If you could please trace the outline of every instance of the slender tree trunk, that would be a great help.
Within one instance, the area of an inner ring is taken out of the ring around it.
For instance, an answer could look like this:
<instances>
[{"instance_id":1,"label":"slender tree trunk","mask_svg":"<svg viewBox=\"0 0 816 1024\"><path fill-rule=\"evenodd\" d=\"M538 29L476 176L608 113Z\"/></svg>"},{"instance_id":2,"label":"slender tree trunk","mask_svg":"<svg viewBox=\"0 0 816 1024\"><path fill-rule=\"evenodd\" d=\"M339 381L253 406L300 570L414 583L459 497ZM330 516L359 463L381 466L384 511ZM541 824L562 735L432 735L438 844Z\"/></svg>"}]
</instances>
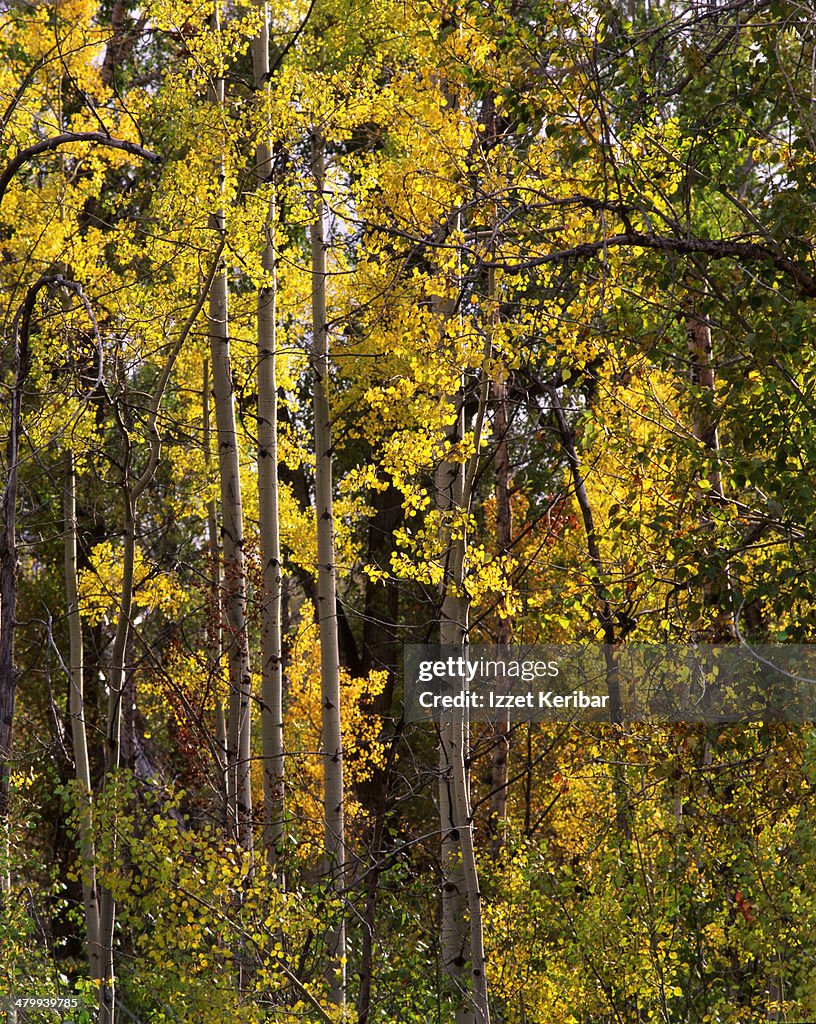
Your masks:
<instances>
[{"instance_id":1,"label":"slender tree trunk","mask_svg":"<svg viewBox=\"0 0 816 1024\"><path fill-rule=\"evenodd\" d=\"M270 863L274 867L282 851L284 832L284 794L285 762L283 724L281 609L282 593L282 571L280 549L276 368L277 352L276 323L275 202L270 199L264 233L262 261L268 280L257 292L258 397L258 470L260 541L263 581L261 600L262 685L261 714L264 807L263 828L263 846ZM269 20L267 7L264 3L262 28L252 47L254 82L258 96L268 90L269 64ZM269 138L265 136L256 148L256 173L259 184L272 182L273 164Z\"/></svg>"},{"instance_id":2,"label":"slender tree trunk","mask_svg":"<svg viewBox=\"0 0 816 1024\"><path fill-rule=\"evenodd\" d=\"M694 436L706 451L709 465L706 477L709 486L708 492L712 500L722 500L724 496L715 403L715 376L711 329L708 320L698 312L695 305L691 303L686 315L686 321L691 383L702 392L694 405L692 429ZM729 569L725 564L717 576L704 585L704 602L715 611L715 621L707 639L716 642L733 639L736 634L731 608L731 586ZM713 533L713 524L706 515L701 522L703 536ZM708 545L705 552L709 557L713 553Z\"/></svg>"},{"instance_id":3,"label":"slender tree trunk","mask_svg":"<svg viewBox=\"0 0 816 1024\"><path fill-rule=\"evenodd\" d=\"M228 760L227 725L220 691L222 635L221 624L221 581L216 502L214 498L207 502L208 547L210 562L210 588L207 621L208 681L215 691L215 769L221 824L226 834L234 834L235 823L230 814L228 774L235 771ZM203 439L205 465L209 471L211 464L210 390L209 364L206 359L204 363L202 399Z\"/></svg>"},{"instance_id":4,"label":"slender tree trunk","mask_svg":"<svg viewBox=\"0 0 816 1024\"><path fill-rule=\"evenodd\" d=\"M466 912L467 902L460 841L461 805L457 805L453 774L464 761L459 748L465 739L456 727L456 714L446 715L440 723L439 768L439 801L441 832L442 896L441 943L443 964L456 990L466 990L465 968L470 958L470 946ZM442 646L463 646L467 638L466 608L455 590L455 564L460 554L458 541L450 542L451 528L443 525L441 540L446 546L443 564L445 570L439 626L439 639ZM452 515L463 505L464 468L462 464L441 460L435 475L436 506L443 514ZM458 444L463 432L464 415L460 410L448 436L448 444ZM468 1005L457 1009L457 1024L470 1020Z\"/></svg>"},{"instance_id":5,"label":"slender tree trunk","mask_svg":"<svg viewBox=\"0 0 816 1024\"><path fill-rule=\"evenodd\" d=\"M84 665L82 627L78 591L77 550L76 485L73 453L67 452L66 457L64 500L65 538L64 543L65 578L70 652L69 656L70 686L69 708L77 787L81 870L87 951L91 979L101 979L99 896L96 881L96 856L93 835L93 817L92 786L85 721L84 698Z\"/></svg>"},{"instance_id":6,"label":"slender tree trunk","mask_svg":"<svg viewBox=\"0 0 816 1024\"><path fill-rule=\"evenodd\" d=\"M2 529L0 533L0 826L3 830L3 841L6 854L6 864L9 863L10 770L16 690L16 669L14 661L14 636L17 588L16 512L17 470L16 436L19 425L19 410L13 408L12 415L13 421L8 445L9 461L8 480L3 494ZM0 899L5 900L10 892L10 878L4 873L0 890Z\"/></svg>"},{"instance_id":7,"label":"slender tree trunk","mask_svg":"<svg viewBox=\"0 0 816 1024\"><path fill-rule=\"evenodd\" d=\"M469 725L466 711L460 715L456 713L440 720L439 777L439 797L441 830L442 896L441 944L443 962L453 985L456 1024L489 1024L489 1012L480 889L475 855L473 820L470 803L469 768ZM488 373L484 368L478 408L474 425L474 453L467 466L442 458L435 474L436 506L442 514L441 540L443 573L439 636L441 645L465 646L468 636L468 603L464 583L467 542L465 522L456 520L468 513L478 466L480 442L489 393ZM464 405L462 401L448 433L447 444L454 445L464 436ZM487 336L484 356L486 368L492 353L492 338ZM446 313L450 316L451 306L446 303Z\"/></svg>"},{"instance_id":8,"label":"slender tree trunk","mask_svg":"<svg viewBox=\"0 0 816 1024\"><path fill-rule=\"evenodd\" d=\"M318 555L317 613L320 637L322 713L322 753L324 788L324 851L330 884L338 894L345 888L346 856L344 812L344 775L340 704L340 691L333 496L333 465L329 392L329 339L327 325L325 212L323 199L324 179L324 143L316 131L312 138L312 168L315 192L310 235L312 267L313 393L316 468L315 479ZM330 931L329 939L331 999L344 1007L346 995L345 945L345 920Z\"/></svg>"},{"instance_id":9,"label":"slender tree trunk","mask_svg":"<svg viewBox=\"0 0 816 1024\"><path fill-rule=\"evenodd\" d=\"M453 723L448 751L451 768L453 807L461 852L461 873L467 900L470 986L472 990L472 1007L463 1006L457 1013L457 1021L473 1021L477 1024L490 1024L480 888L475 853L473 821L470 804L468 756L468 729L467 720L464 715Z\"/></svg>"},{"instance_id":10,"label":"slender tree trunk","mask_svg":"<svg viewBox=\"0 0 816 1024\"><path fill-rule=\"evenodd\" d=\"M10 775L17 676L14 658L14 639L17 586L16 514L19 438L22 427L22 391L29 367L27 332L22 345L15 331L15 381L12 397L11 422L6 446L7 462L7 478L0 502L0 838L5 869L0 874L0 908L11 898ZM17 1024L17 1010L10 1006L5 1014L6 1024Z\"/></svg>"},{"instance_id":11,"label":"slender tree trunk","mask_svg":"<svg viewBox=\"0 0 816 1024\"><path fill-rule=\"evenodd\" d=\"M3 831L3 840L7 865L9 860L10 769L16 689L16 670L14 662L14 618L16 609L17 585L16 527L14 511L7 506L2 510L4 521L0 542L0 825ZM5 872L0 885L0 900L5 900L10 890L10 879ZM10 497L7 487L5 498Z\"/></svg>"},{"instance_id":12,"label":"slender tree trunk","mask_svg":"<svg viewBox=\"0 0 816 1024\"><path fill-rule=\"evenodd\" d=\"M441 834L442 895L441 941L442 959L453 986L456 1024L489 1024L480 894L473 840L473 824L470 806L468 759L468 724L465 712L446 716L440 721L439 772L439 799ZM453 532L448 526L444 531L446 540L444 589L440 617L440 644L462 647L468 638L468 609L463 589L466 540L463 536L452 539ZM436 471L437 508L450 516L466 510L467 485L463 464L442 460ZM447 440L454 445L464 432L464 416L460 411Z\"/></svg>"},{"instance_id":13,"label":"slender tree trunk","mask_svg":"<svg viewBox=\"0 0 816 1024\"><path fill-rule=\"evenodd\" d=\"M234 404L228 314L228 283L226 266L222 260L210 286L209 303L209 333L221 497L221 527L227 652L230 688L228 729L229 800L236 838L244 849L251 851L253 846L251 779L251 680L246 615L246 579L239 453ZM224 103L224 81L217 78L210 88L210 101L220 111ZM222 239L226 231L224 211L220 209L212 217L213 226ZM220 28L218 4L212 18L215 30ZM223 192L224 170L223 161L217 170Z\"/></svg>"}]
</instances>

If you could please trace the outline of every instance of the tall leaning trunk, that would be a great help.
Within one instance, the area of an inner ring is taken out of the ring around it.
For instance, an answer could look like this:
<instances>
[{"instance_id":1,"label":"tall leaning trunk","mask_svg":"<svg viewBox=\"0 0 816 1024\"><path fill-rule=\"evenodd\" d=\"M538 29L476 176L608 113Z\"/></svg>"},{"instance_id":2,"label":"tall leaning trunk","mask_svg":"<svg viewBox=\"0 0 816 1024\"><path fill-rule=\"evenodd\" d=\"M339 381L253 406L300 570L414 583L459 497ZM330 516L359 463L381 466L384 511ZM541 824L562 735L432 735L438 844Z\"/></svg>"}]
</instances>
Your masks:
<instances>
[{"instance_id":1,"label":"tall leaning trunk","mask_svg":"<svg viewBox=\"0 0 816 1024\"><path fill-rule=\"evenodd\" d=\"M224 636L228 663L230 692L227 736L228 756L228 798L233 834L244 849L251 851L253 846L251 780L251 679L246 614L246 578L239 452L234 403L229 332L227 268L222 258L210 286L208 320L221 499L221 527L223 562L223 582L226 628ZM224 104L224 80L218 77L210 86L210 101L220 117ZM213 213L212 224L221 239L226 235L224 208ZM222 156L216 169L223 193L224 169ZM216 31L221 27L217 3L212 20Z\"/></svg>"},{"instance_id":2,"label":"tall leaning trunk","mask_svg":"<svg viewBox=\"0 0 816 1024\"><path fill-rule=\"evenodd\" d=\"M77 789L78 823L87 955L91 979L101 979L100 917L99 896L96 879L96 856L93 835L93 817L92 786L85 720L84 697L84 662L82 628L78 590L76 497L76 478L73 453L68 451L66 458L64 493L64 564L69 636L69 660L70 682L69 709Z\"/></svg>"},{"instance_id":3,"label":"tall leaning trunk","mask_svg":"<svg viewBox=\"0 0 816 1024\"><path fill-rule=\"evenodd\" d=\"M317 616L319 628L321 661L322 729L321 748L324 788L324 850L328 879L333 890L341 895L345 886L346 856L344 813L344 775L340 704L340 688L333 495L332 437L329 401L329 339L327 323L325 218L323 196L325 172L324 142L316 130L312 138L312 168L315 191L310 234L312 269L312 322L313 344L312 356L317 537L318 546ZM346 995L345 944L345 920L330 930L328 941L330 960L329 975L332 1001L344 1006Z\"/></svg>"},{"instance_id":4,"label":"tall leaning trunk","mask_svg":"<svg viewBox=\"0 0 816 1024\"><path fill-rule=\"evenodd\" d=\"M268 277L257 293L258 470L260 545L262 564L261 625L261 723L263 762L263 846L270 865L275 866L281 853L284 835L284 798L285 760L283 726L281 608L282 600L282 574L280 546L276 361L277 357L276 314L275 212L274 198L270 198L264 230L261 266ZM267 4L262 4L263 19L261 29L252 46L254 83L257 95L266 98L269 87L269 18ZM256 177L259 185L271 183L274 170L269 135L264 135L256 148Z\"/></svg>"}]
</instances>

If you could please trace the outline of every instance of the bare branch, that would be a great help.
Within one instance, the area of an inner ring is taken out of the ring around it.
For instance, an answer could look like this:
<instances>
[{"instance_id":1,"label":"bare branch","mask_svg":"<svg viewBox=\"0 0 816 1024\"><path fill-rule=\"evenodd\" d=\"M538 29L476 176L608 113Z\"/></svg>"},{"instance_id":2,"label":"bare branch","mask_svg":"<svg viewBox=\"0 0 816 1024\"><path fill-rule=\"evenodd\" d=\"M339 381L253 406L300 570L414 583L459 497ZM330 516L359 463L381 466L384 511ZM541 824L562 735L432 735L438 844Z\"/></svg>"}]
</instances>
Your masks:
<instances>
[{"instance_id":1,"label":"bare branch","mask_svg":"<svg viewBox=\"0 0 816 1024\"><path fill-rule=\"evenodd\" d=\"M39 142L20 151L9 163L0 177L0 203L1 205L8 187L19 169L37 155L57 149L61 146L77 142L92 142L109 148L118 149L154 163L159 162L160 158L157 154L133 142L114 138L102 132L68 132Z\"/></svg>"}]
</instances>

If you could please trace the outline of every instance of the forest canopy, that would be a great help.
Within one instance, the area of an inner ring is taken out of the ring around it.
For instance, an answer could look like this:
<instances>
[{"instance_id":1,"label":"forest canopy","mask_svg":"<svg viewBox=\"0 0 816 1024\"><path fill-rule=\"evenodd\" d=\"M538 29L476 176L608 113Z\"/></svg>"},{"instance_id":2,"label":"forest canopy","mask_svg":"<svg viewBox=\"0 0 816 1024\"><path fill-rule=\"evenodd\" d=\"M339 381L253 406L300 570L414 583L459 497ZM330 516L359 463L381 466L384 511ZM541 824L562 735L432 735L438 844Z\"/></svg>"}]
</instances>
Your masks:
<instances>
[{"instance_id":1,"label":"forest canopy","mask_svg":"<svg viewBox=\"0 0 816 1024\"><path fill-rule=\"evenodd\" d=\"M810 722L636 722L625 719L610 687L608 722L534 722L499 715L415 723L404 712L404 650L411 645L603 645L612 682L617 652L632 645L811 645L816 637L816 19L810 4L784 0L269 0L145 0L7 0L0 12L0 437L0 996L8 1024L25 1021L474 1024L726 1024L815 1018L816 734Z\"/></svg>"}]
</instances>

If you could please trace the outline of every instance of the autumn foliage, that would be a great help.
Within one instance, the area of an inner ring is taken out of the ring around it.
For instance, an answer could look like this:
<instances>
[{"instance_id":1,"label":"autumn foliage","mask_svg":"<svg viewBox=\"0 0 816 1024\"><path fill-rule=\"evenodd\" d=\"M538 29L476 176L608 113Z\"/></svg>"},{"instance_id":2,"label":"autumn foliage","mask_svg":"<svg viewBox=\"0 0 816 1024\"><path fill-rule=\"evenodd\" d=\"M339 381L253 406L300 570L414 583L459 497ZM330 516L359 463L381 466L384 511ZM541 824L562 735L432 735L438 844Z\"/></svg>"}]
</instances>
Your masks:
<instances>
[{"instance_id":1,"label":"autumn foliage","mask_svg":"<svg viewBox=\"0 0 816 1024\"><path fill-rule=\"evenodd\" d=\"M816 23L806 5L786 0L616 2L534 0L189 4L188 0L7 2L0 16L0 273L3 472L0 513L0 995L77 994L77 1021L322 1021L544 1024L726 1024L815 1018L816 732L807 723L548 725L477 722L460 736L402 718L402 648L460 631L475 643L812 643L816 634L816 313L816 155L812 95ZM461 779L445 767L445 751L461 754Z\"/></svg>"}]
</instances>

